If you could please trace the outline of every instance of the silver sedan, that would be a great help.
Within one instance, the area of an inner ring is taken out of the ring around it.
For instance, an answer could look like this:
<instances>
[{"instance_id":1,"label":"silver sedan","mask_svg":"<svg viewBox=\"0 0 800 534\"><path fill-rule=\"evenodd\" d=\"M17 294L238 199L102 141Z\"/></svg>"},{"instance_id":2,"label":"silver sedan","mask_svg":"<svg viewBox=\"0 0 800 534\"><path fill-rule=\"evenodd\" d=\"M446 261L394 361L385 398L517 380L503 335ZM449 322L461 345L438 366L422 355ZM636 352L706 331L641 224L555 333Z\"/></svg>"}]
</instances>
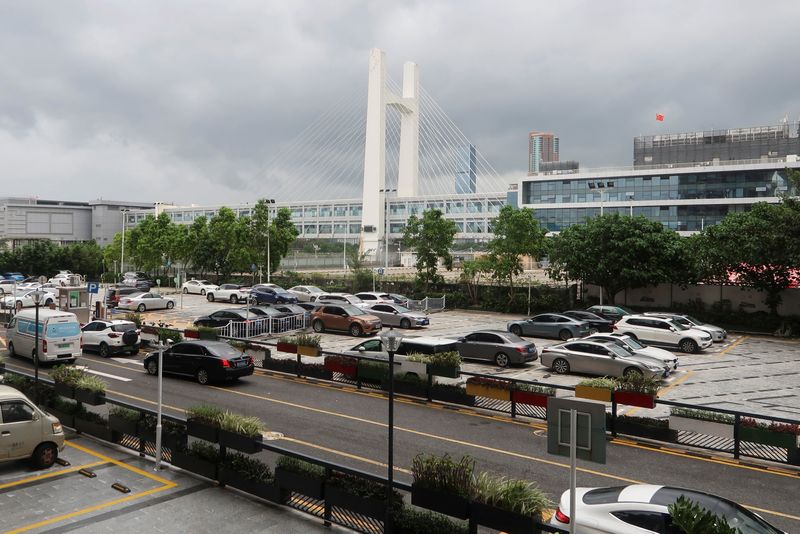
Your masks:
<instances>
[{"instance_id":1,"label":"silver sedan","mask_svg":"<svg viewBox=\"0 0 800 534\"><path fill-rule=\"evenodd\" d=\"M363 309L380 318L383 325L388 326L395 326L406 329L411 328L418 328L428 326L430 322L429 318L427 314L410 310L398 304L388 303L366 304Z\"/></svg>"},{"instance_id":2,"label":"silver sedan","mask_svg":"<svg viewBox=\"0 0 800 534\"><path fill-rule=\"evenodd\" d=\"M147 293L142 293L129 295L121 298L118 305L118 308L138 311L139 312L156 309L172 309L175 305L175 300L168 297L164 297L157 293L149 292Z\"/></svg>"},{"instance_id":3,"label":"silver sedan","mask_svg":"<svg viewBox=\"0 0 800 534\"><path fill-rule=\"evenodd\" d=\"M645 361L643 357L632 358L630 352L610 342L595 342L585 339L544 347L541 356L541 363L558 374L566 374L572 372L603 376L609 376L620 377L633 374L640 374L646 377L666 377L669 372L668 368L655 360Z\"/></svg>"}]
</instances>

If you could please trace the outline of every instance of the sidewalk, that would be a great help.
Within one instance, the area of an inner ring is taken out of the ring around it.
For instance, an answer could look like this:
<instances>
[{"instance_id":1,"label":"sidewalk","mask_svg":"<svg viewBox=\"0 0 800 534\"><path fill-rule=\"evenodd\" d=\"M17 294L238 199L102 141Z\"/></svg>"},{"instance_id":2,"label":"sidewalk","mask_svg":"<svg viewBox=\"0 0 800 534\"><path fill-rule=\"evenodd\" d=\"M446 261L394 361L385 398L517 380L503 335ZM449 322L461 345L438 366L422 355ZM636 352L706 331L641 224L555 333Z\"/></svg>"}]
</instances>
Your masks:
<instances>
[{"instance_id":1,"label":"sidewalk","mask_svg":"<svg viewBox=\"0 0 800 534\"><path fill-rule=\"evenodd\" d=\"M158 472L153 471L154 463L122 449L107 445L90 438L68 434L68 442L60 457L72 464L67 466L55 465L49 470L36 471L25 462L0 463L0 532L13 533L21 532L52 533L72 532L91 533L159 532L312 534L347 531L339 527L326 527L318 520L295 511L251 498L234 490L219 488L214 484L170 467ZM126 494L113 488L112 484L120 484L131 491ZM85 468L96 475L92 479L78 472Z\"/></svg>"}]
</instances>

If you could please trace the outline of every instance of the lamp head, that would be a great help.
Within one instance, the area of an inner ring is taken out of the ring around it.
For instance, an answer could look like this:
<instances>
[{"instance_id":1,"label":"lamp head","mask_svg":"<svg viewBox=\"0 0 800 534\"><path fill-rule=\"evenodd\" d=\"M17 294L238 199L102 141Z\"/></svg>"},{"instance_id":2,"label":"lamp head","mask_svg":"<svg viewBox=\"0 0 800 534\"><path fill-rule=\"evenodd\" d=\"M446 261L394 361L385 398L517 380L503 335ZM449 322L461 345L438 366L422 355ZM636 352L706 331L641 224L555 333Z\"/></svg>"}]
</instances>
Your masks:
<instances>
[{"instance_id":1,"label":"lamp head","mask_svg":"<svg viewBox=\"0 0 800 534\"><path fill-rule=\"evenodd\" d=\"M43 291L38 290L31 293L31 296L34 302L34 304L39 305L41 302L44 296L45 291Z\"/></svg>"},{"instance_id":2,"label":"lamp head","mask_svg":"<svg viewBox=\"0 0 800 534\"><path fill-rule=\"evenodd\" d=\"M400 342L403 338L392 328L390 328L388 332L381 332L381 338L385 349L390 352L394 352L398 349Z\"/></svg>"}]
</instances>

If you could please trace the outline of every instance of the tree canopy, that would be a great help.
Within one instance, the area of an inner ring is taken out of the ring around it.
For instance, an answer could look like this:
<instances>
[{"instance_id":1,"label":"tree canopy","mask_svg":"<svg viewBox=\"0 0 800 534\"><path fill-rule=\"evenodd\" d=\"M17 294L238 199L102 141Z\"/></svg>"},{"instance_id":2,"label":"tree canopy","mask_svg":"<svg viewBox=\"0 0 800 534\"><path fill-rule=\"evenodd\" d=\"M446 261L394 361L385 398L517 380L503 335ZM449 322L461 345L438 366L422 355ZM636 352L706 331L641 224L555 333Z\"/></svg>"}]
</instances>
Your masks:
<instances>
[{"instance_id":1,"label":"tree canopy","mask_svg":"<svg viewBox=\"0 0 800 534\"><path fill-rule=\"evenodd\" d=\"M496 280L507 283L509 288L509 297L513 298L514 289L513 278L523 272L521 258L526 255L538 259L544 250L546 229L540 228L538 221L535 219L533 210L527 208L517 209L510 205L504 205L497 218L493 219L491 223L494 237L488 242L488 260L485 264Z\"/></svg>"},{"instance_id":2,"label":"tree canopy","mask_svg":"<svg viewBox=\"0 0 800 534\"><path fill-rule=\"evenodd\" d=\"M440 281L444 278L438 274L438 264L440 258L446 269L451 271L453 264L453 258L451 251L457 227L454 221L444 218L442 212L436 208L424 212L420 218L413 214L408 220L404 230L403 245L414 250L416 255L417 279L426 286L430 283L435 283Z\"/></svg>"}]
</instances>

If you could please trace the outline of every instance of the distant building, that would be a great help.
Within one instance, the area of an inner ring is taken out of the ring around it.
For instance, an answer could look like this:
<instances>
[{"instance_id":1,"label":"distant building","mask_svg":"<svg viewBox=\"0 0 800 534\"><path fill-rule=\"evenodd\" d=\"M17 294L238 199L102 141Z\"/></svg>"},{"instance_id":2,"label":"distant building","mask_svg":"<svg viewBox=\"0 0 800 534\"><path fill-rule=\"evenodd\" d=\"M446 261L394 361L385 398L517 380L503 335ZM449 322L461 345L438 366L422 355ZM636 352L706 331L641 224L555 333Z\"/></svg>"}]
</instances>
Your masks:
<instances>
[{"instance_id":1,"label":"distant building","mask_svg":"<svg viewBox=\"0 0 800 534\"><path fill-rule=\"evenodd\" d=\"M475 146L470 144L459 147L456 152L456 166L455 189L455 194L472 194L476 193L476 151Z\"/></svg>"},{"instance_id":2,"label":"distant building","mask_svg":"<svg viewBox=\"0 0 800 534\"><path fill-rule=\"evenodd\" d=\"M683 163L712 163L729 161L764 160L783 158L787 156L800 154L800 123L786 122L780 125L657 135L640 136L634 138L634 167Z\"/></svg>"},{"instance_id":3,"label":"distant building","mask_svg":"<svg viewBox=\"0 0 800 534\"><path fill-rule=\"evenodd\" d=\"M559 138L550 133L540 132L533 131L529 133L529 167L528 171L529 175L540 172L540 167L542 162L555 162L559 161Z\"/></svg>"}]
</instances>

